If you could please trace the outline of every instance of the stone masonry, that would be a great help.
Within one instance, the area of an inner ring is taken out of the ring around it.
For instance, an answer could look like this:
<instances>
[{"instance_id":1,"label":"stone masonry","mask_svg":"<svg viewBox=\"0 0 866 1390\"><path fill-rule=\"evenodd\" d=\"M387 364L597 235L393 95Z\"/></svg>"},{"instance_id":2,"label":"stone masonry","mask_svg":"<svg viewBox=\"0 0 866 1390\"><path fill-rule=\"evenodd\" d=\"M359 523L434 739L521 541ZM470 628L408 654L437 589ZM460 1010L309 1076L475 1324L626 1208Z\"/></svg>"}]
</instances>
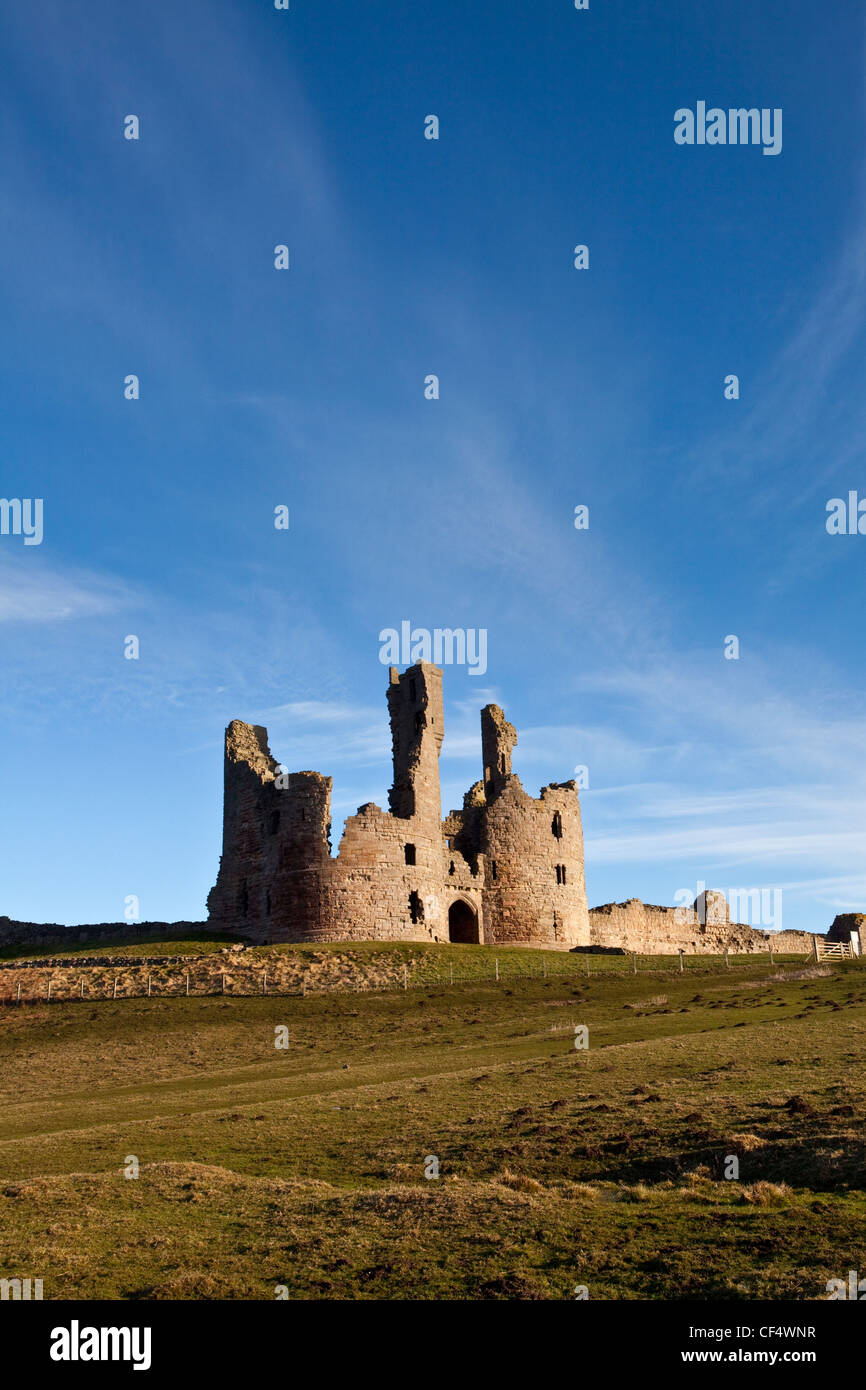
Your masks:
<instances>
[{"instance_id":1,"label":"stone masonry","mask_svg":"<svg viewBox=\"0 0 866 1390\"><path fill-rule=\"evenodd\" d=\"M331 779L310 771L282 775L269 751L266 729L233 720L226 731L223 851L217 881L208 898L210 926L239 933L257 942L387 940L476 942L569 948L590 945L579 800L575 781L546 786L537 800L528 795L510 766L517 735L499 707L489 704L481 713L483 776L465 795L463 806L442 820L438 762L444 730L441 669L421 662L402 673L392 666L387 696L392 736L393 780L387 813L371 802L347 819L338 854L333 857L330 839Z\"/></svg>"},{"instance_id":2,"label":"stone masonry","mask_svg":"<svg viewBox=\"0 0 866 1390\"><path fill-rule=\"evenodd\" d=\"M682 950L690 954L720 954L727 950L734 954L768 952L770 942L777 953L805 953L813 948L813 933L798 931L768 931L754 928L746 924L730 922L728 904L723 894L708 892L700 895L691 908L654 906L633 898L624 903L608 904L591 909L589 915L592 946L650 955L669 954Z\"/></svg>"}]
</instances>

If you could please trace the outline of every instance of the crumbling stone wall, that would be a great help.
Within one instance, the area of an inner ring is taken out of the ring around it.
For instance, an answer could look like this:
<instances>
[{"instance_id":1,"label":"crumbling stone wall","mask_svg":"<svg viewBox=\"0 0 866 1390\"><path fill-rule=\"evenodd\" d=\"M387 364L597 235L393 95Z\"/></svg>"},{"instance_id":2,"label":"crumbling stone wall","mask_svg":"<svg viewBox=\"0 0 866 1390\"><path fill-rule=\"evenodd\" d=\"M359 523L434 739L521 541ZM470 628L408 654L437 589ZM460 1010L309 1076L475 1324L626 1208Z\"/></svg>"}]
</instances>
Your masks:
<instances>
[{"instance_id":1,"label":"crumbling stone wall","mask_svg":"<svg viewBox=\"0 0 866 1390\"><path fill-rule=\"evenodd\" d=\"M736 954L768 951L770 940L778 953L803 953L812 949L813 937L812 933L792 931L770 932L753 928L746 924L730 923L727 902L721 893L708 893L698 898L691 909L655 906L633 898L624 903L606 904L589 911L591 944L608 948L618 948L640 954L667 954L683 950L689 953L722 954L726 949Z\"/></svg>"}]
</instances>

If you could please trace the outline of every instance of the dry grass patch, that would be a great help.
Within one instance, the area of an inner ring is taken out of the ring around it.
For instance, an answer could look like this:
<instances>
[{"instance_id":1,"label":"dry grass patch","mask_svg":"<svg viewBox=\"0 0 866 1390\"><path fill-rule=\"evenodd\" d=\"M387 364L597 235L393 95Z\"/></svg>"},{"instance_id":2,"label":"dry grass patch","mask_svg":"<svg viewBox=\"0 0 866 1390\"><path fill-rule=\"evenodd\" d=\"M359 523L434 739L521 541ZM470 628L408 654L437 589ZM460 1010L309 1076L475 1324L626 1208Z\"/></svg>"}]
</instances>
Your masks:
<instances>
[{"instance_id":1,"label":"dry grass patch","mask_svg":"<svg viewBox=\"0 0 866 1390\"><path fill-rule=\"evenodd\" d=\"M530 1193L540 1193L544 1191L544 1185L536 1179L526 1174L513 1173L506 1167L496 1180L499 1185L507 1187L515 1191Z\"/></svg>"},{"instance_id":2,"label":"dry grass patch","mask_svg":"<svg viewBox=\"0 0 866 1390\"><path fill-rule=\"evenodd\" d=\"M785 1183L775 1183L767 1181L760 1181L744 1186L741 1190L740 1198L742 1202L752 1205L761 1206L778 1206L787 1204L793 1198L793 1190Z\"/></svg>"},{"instance_id":3,"label":"dry grass patch","mask_svg":"<svg viewBox=\"0 0 866 1390\"><path fill-rule=\"evenodd\" d=\"M748 1153L766 1147L769 1141L759 1136L749 1133L731 1133L725 1141L725 1145L737 1152Z\"/></svg>"}]
</instances>

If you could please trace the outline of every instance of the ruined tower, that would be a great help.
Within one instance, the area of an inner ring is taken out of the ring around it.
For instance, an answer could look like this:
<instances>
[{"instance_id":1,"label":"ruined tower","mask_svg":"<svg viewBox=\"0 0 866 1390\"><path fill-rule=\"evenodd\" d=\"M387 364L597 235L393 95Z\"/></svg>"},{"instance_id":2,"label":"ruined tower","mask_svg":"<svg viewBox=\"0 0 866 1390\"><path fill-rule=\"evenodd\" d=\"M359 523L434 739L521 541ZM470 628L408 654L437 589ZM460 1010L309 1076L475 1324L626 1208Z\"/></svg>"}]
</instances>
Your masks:
<instances>
[{"instance_id":1,"label":"ruined tower","mask_svg":"<svg viewBox=\"0 0 866 1390\"><path fill-rule=\"evenodd\" d=\"M495 798L503 790L511 773L511 754L518 741L516 730L506 719L501 709L494 705L488 705L481 712L483 783L485 797L489 801Z\"/></svg>"},{"instance_id":2,"label":"ruined tower","mask_svg":"<svg viewBox=\"0 0 866 1390\"><path fill-rule=\"evenodd\" d=\"M448 822L455 843L465 854L474 853L483 873L484 940L489 943L570 946L589 944L589 922L585 885L583 841L578 792L574 781L544 787L538 800L529 796L512 770L512 752L517 743L517 732L497 705L488 705L481 711L483 781L467 794L462 812L452 812Z\"/></svg>"},{"instance_id":3,"label":"ruined tower","mask_svg":"<svg viewBox=\"0 0 866 1390\"><path fill-rule=\"evenodd\" d=\"M403 819L415 818L431 832L440 835L441 799L439 775L439 760L444 730L442 672L434 666L422 663L409 669L401 675L395 667L389 668L390 683L387 694L392 738L393 785L389 793L389 804L392 814Z\"/></svg>"},{"instance_id":4,"label":"ruined tower","mask_svg":"<svg viewBox=\"0 0 866 1390\"><path fill-rule=\"evenodd\" d=\"M224 779L223 845L218 879L207 900L210 918L241 924L237 929L257 934L267 931L269 905L266 896L267 873L266 868L268 828L271 815L279 813L272 789L278 766L268 750L266 729L234 720L227 726L225 738Z\"/></svg>"},{"instance_id":5,"label":"ruined tower","mask_svg":"<svg viewBox=\"0 0 866 1390\"><path fill-rule=\"evenodd\" d=\"M281 934L281 924L290 921L301 939L316 928L319 872L329 857L331 779L316 772L281 773L269 750L266 729L235 720L227 727L225 740L223 849L217 881L208 898L209 919L261 941L295 938ZM303 864L307 881L295 870Z\"/></svg>"}]
</instances>

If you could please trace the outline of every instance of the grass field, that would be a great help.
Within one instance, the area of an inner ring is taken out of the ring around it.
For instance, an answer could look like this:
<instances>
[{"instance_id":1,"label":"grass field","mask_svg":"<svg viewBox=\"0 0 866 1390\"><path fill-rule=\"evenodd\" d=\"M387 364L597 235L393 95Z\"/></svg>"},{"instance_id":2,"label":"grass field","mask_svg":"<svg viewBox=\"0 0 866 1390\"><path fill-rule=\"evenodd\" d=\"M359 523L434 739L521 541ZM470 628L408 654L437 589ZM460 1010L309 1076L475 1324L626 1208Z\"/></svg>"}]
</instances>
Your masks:
<instances>
[{"instance_id":1,"label":"grass field","mask_svg":"<svg viewBox=\"0 0 866 1390\"><path fill-rule=\"evenodd\" d=\"M594 960L588 980L579 970L491 981L489 948L417 947L438 975L456 958L467 982L382 992L315 993L289 998L145 998L5 1007L0 1020L0 1277L42 1277L46 1298L272 1299L280 1285L294 1298L572 1298L581 1284L593 1299L824 1298L826 1281L866 1267L866 1078L866 971L859 963L818 970L789 965L771 975L766 958L737 968L635 976ZM369 966L377 951L343 947L342 954ZM589 1028L589 1049L574 1048L575 1025ZM723 1177L729 1154L739 1160L739 1180ZM289 1047L275 1049L275 1028L288 1027ZM123 1176L133 1155L140 1165L137 1179Z\"/></svg>"}]
</instances>

